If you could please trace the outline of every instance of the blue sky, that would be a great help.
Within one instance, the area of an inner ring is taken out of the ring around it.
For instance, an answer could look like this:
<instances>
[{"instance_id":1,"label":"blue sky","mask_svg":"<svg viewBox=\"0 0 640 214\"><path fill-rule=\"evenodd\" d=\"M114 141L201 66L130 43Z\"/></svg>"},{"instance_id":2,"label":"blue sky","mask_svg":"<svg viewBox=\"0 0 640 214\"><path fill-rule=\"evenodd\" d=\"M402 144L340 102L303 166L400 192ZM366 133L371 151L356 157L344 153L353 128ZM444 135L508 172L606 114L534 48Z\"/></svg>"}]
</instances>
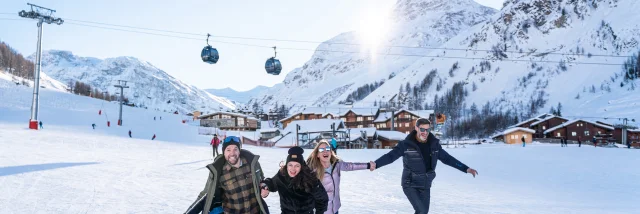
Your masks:
<instances>
[{"instance_id":1,"label":"blue sky","mask_svg":"<svg viewBox=\"0 0 640 214\"><path fill-rule=\"evenodd\" d=\"M258 85L271 86L282 81L289 71L304 64L312 55L314 51L278 50L278 58L283 62L283 72L278 76L268 75L264 70L264 61L273 55L272 49L211 42L220 52L220 61L214 65L203 63L200 58L200 51L206 44L206 36L176 35L203 39L199 40L182 39L110 30L76 25L73 20L88 21L201 34L211 33L214 40L254 45L309 49L315 49L319 44L216 38L215 35L228 36L314 41L325 41L341 33L357 30L361 22L366 19L366 14L391 10L396 0L333 0L311 1L291 0L257 1L186 0L179 1L123 0L95 1L65 0L48 1L42 0L9 0L3 2L0 10L0 39L15 48L24 55L30 55L36 51L37 32L36 21L2 20L7 18L14 19L20 18L16 12L28 9L27 2L57 10L56 16L68 20L62 25L45 25L44 32L43 49L68 50L79 56L103 58L122 56L132 56L149 62L180 80L203 89L228 87L241 91L248 90ZM475 0L480 4L499 9L504 0Z\"/></svg>"}]
</instances>

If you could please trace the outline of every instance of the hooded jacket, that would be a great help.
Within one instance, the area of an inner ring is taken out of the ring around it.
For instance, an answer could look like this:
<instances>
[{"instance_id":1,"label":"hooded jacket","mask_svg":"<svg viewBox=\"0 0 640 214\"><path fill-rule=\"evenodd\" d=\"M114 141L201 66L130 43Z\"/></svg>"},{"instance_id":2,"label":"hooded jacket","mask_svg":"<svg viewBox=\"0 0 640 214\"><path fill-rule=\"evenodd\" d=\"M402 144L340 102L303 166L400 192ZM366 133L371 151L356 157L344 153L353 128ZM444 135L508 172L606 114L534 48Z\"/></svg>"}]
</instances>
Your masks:
<instances>
[{"instance_id":1,"label":"hooded jacket","mask_svg":"<svg viewBox=\"0 0 640 214\"><path fill-rule=\"evenodd\" d=\"M355 163L343 162L342 160L338 160L336 163L331 166L332 167L331 174L325 173L323 178L321 182L328 195L328 203L327 210L323 213L328 214L334 214L338 211L341 206L340 197L340 183L341 171L351 171L368 169L368 163Z\"/></svg>"}]
</instances>

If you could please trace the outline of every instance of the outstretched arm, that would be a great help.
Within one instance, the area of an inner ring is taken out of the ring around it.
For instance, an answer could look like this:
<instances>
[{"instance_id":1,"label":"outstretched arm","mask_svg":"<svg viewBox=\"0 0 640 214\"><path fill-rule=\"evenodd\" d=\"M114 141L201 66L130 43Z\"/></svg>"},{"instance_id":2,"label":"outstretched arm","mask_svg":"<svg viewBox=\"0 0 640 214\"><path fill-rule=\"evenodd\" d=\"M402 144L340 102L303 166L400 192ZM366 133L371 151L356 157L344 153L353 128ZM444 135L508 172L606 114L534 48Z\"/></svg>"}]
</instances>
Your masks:
<instances>
[{"instance_id":1,"label":"outstretched arm","mask_svg":"<svg viewBox=\"0 0 640 214\"><path fill-rule=\"evenodd\" d=\"M392 163L400 157L404 155L404 151L406 150L406 146L403 141L400 141L391 151L384 155L379 158L375 161L376 169Z\"/></svg>"},{"instance_id":2,"label":"outstretched arm","mask_svg":"<svg viewBox=\"0 0 640 214\"><path fill-rule=\"evenodd\" d=\"M470 168L452 156L447 152L440 146L439 145L440 148L438 154L438 159L445 164L457 169L463 172L467 173Z\"/></svg>"},{"instance_id":3,"label":"outstretched arm","mask_svg":"<svg viewBox=\"0 0 640 214\"><path fill-rule=\"evenodd\" d=\"M340 166L340 170L343 171L351 171L369 169L370 167L370 163L359 163L347 162L339 161L338 163Z\"/></svg>"}]
</instances>

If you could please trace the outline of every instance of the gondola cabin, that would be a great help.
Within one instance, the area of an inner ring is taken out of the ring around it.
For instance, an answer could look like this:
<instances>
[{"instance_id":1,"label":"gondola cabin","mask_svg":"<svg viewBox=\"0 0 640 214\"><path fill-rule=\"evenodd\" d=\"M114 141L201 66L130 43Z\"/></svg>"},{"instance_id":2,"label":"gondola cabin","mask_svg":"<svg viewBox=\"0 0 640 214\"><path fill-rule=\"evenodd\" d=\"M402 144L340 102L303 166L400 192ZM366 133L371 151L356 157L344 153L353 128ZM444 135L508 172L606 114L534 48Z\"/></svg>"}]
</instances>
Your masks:
<instances>
[{"instance_id":1,"label":"gondola cabin","mask_svg":"<svg viewBox=\"0 0 640 214\"><path fill-rule=\"evenodd\" d=\"M203 61L210 64L216 64L219 59L219 54L216 48L214 48L211 46L205 46L207 47L203 48L201 55Z\"/></svg>"},{"instance_id":2,"label":"gondola cabin","mask_svg":"<svg viewBox=\"0 0 640 214\"><path fill-rule=\"evenodd\" d=\"M279 75L282 69L282 66L279 60L273 57L272 57L268 59L265 64L265 68L268 74L277 75Z\"/></svg>"}]
</instances>

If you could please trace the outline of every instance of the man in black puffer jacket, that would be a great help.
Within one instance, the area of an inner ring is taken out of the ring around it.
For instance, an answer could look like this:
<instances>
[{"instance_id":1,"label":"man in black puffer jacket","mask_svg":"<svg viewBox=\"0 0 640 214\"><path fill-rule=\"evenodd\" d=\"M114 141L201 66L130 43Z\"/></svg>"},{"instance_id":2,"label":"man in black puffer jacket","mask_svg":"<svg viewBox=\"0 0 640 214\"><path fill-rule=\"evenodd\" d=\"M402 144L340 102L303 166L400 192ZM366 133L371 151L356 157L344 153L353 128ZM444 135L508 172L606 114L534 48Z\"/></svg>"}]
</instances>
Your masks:
<instances>
[{"instance_id":1,"label":"man in black puffer jacket","mask_svg":"<svg viewBox=\"0 0 640 214\"><path fill-rule=\"evenodd\" d=\"M431 184L436 175L435 171L438 160L463 172L470 173L475 177L477 171L468 167L447 153L441 146L438 139L427 130L430 128L431 122L427 119L421 118L416 121L416 128L407 136L405 140L399 142L392 150L375 161L376 168L380 168L393 162L399 158L403 157L402 187L405 194L414 208L416 214L426 214L429 210Z\"/></svg>"}]
</instances>

